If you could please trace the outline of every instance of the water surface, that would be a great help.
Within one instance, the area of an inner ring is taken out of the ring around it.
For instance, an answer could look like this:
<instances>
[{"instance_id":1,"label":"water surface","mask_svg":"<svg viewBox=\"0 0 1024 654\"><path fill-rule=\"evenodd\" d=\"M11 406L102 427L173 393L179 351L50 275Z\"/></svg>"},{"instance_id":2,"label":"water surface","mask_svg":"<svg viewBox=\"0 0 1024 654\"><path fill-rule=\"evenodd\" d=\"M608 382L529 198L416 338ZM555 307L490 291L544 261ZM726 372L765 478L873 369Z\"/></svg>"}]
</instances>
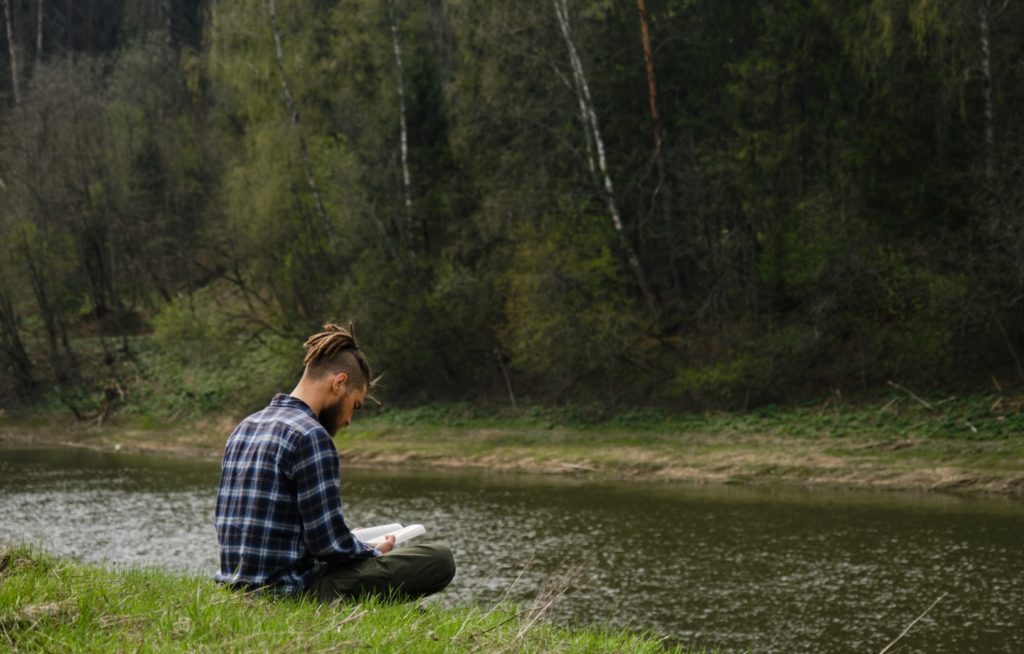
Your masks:
<instances>
[{"instance_id":1,"label":"water surface","mask_svg":"<svg viewBox=\"0 0 1024 654\"><path fill-rule=\"evenodd\" d=\"M1024 503L1002 498L964 498L945 495L608 482L473 472L417 472L343 468L343 496L350 525L363 526L392 521L425 523L429 538L451 545L459 570L452 587L435 601L491 604L503 598L526 603L573 573L575 582L550 612L562 624L598 624L653 632L686 643L719 647L728 652L877 652L942 593L949 595L901 641L901 652L1024 652ZM212 517L219 467L216 463L176 461L75 449L21 449L0 449L0 541L39 542L55 553L118 566L148 564L212 575L218 562Z\"/></svg>"}]
</instances>

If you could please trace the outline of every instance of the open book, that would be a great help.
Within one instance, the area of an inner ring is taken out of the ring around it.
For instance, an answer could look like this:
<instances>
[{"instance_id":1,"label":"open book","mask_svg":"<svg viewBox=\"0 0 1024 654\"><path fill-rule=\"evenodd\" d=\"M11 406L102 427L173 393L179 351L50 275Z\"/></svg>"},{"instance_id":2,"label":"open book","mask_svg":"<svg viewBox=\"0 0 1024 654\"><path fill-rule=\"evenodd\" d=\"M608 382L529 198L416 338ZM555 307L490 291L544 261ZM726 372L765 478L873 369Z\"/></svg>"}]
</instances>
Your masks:
<instances>
[{"instance_id":1,"label":"open book","mask_svg":"<svg viewBox=\"0 0 1024 654\"><path fill-rule=\"evenodd\" d=\"M387 536L391 535L395 536L395 547L427 532L422 524L415 524L404 526L398 522L389 524L352 530L353 535L361 541L374 547L384 542Z\"/></svg>"}]
</instances>

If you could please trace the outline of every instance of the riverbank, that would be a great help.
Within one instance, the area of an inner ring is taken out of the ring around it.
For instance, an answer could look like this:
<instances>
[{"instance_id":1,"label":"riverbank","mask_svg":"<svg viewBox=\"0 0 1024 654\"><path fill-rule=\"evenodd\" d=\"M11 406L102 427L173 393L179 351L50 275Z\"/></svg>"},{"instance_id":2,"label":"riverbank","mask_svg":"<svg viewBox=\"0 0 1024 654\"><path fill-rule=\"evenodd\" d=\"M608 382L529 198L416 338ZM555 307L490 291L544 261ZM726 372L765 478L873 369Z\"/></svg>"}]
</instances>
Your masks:
<instances>
[{"instance_id":1,"label":"riverbank","mask_svg":"<svg viewBox=\"0 0 1024 654\"><path fill-rule=\"evenodd\" d=\"M542 594L539 602L527 607L512 606L443 608L429 603L394 604L371 600L322 606L308 600L276 598L228 591L206 578L185 576L154 569L111 570L59 559L25 548L0 549L0 649L13 652L160 651L227 651L322 652L356 648L371 651L448 652L619 652L696 654L697 650L669 647L657 637L591 629L565 629L546 623L544 606L552 598Z\"/></svg>"},{"instance_id":2,"label":"riverbank","mask_svg":"<svg viewBox=\"0 0 1024 654\"><path fill-rule=\"evenodd\" d=\"M335 440L347 465L479 468L500 471L649 479L705 483L770 483L1024 495L1024 397L978 397L929 401L922 398L900 396L846 407L837 400L818 406L763 409L755 412L670 416L654 413L632 413L598 422L584 422L576 412L524 411L516 415L483 414L464 406L381 411L359 418ZM15 444L60 444L198 458L218 458L237 417L204 418L176 424L122 417L104 425L55 419L51 413L0 416L0 442Z\"/></svg>"}]
</instances>

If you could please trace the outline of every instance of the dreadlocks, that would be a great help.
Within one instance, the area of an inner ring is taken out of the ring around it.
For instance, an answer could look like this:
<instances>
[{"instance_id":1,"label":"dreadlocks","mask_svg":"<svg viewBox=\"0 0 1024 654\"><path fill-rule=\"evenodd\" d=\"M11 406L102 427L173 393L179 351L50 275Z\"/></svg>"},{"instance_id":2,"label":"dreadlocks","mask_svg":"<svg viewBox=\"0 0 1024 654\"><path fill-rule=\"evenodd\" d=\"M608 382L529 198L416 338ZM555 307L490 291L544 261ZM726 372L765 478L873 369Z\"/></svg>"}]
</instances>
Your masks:
<instances>
[{"instance_id":1,"label":"dreadlocks","mask_svg":"<svg viewBox=\"0 0 1024 654\"><path fill-rule=\"evenodd\" d=\"M315 379L330 374L345 372L355 387L364 386L369 389L373 384L368 363L365 356L360 350L355 338L351 324L347 329L333 323L323 325L323 331L310 336L304 344L306 353L304 361L307 373Z\"/></svg>"}]
</instances>

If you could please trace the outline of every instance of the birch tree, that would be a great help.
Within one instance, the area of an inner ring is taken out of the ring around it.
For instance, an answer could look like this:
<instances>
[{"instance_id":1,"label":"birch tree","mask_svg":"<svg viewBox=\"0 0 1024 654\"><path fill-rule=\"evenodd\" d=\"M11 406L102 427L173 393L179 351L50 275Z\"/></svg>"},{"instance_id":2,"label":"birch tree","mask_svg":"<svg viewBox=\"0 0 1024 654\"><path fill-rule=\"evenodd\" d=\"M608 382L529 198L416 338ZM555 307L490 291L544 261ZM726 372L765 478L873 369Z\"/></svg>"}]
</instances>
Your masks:
<instances>
[{"instance_id":1,"label":"birch tree","mask_svg":"<svg viewBox=\"0 0 1024 654\"><path fill-rule=\"evenodd\" d=\"M959 93L972 92L967 83L972 79L977 81L977 92L980 96L980 117L975 114L975 126L980 122L981 177L988 221L992 227L996 218L996 195L1001 173L997 168L997 118L993 96L998 72L993 61L993 30L1008 7L1011 0L921 0L908 9L919 54L940 66L940 72L962 87L956 88Z\"/></svg>"},{"instance_id":2,"label":"birch tree","mask_svg":"<svg viewBox=\"0 0 1024 654\"><path fill-rule=\"evenodd\" d=\"M73 17L75 6L74 0L66 0L65 4L64 19L64 28L65 50L68 54L73 51L74 39L73 31L74 23Z\"/></svg>"},{"instance_id":3,"label":"birch tree","mask_svg":"<svg viewBox=\"0 0 1024 654\"><path fill-rule=\"evenodd\" d=\"M979 46L981 59L980 64L982 83L984 122L985 166L985 178L990 194L993 190L996 175L995 166L995 114L992 94L993 90L991 23L998 18L1008 6L1009 0L1004 0L997 9L991 0L978 0L979 38Z\"/></svg>"},{"instance_id":4,"label":"birch tree","mask_svg":"<svg viewBox=\"0 0 1024 654\"><path fill-rule=\"evenodd\" d=\"M656 301L635 249L630 242L621 217L616 200L614 186L608 169L606 152L586 75L571 32L569 10L567 0L552 0L552 4L566 50L575 85L575 90L585 121L584 129L588 131L596 149L598 168L600 173L604 200L615 230L630 267L652 316L657 316L658 311Z\"/></svg>"},{"instance_id":5,"label":"birch tree","mask_svg":"<svg viewBox=\"0 0 1024 654\"><path fill-rule=\"evenodd\" d=\"M327 214L304 136L303 136L298 108L292 92L285 66L281 35L279 26L275 0L267 0L267 6L274 43L274 60L279 75L282 92L282 96L288 115L289 121L298 141L300 153L304 167L307 184L313 196L317 214L321 222L321 227L332 252L336 247L334 232Z\"/></svg>"},{"instance_id":6,"label":"birch tree","mask_svg":"<svg viewBox=\"0 0 1024 654\"><path fill-rule=\"evenodd\" d=\"M393 0L387 0L387 7L395 61L397 80L396 84L399 104L400 148L405 209L405 227L403 231L404 237L407 241L411 236L412 209L411 190L411 179L408 158L408 140L406 114L405 85L405 74L399 28L395 12Z\"/></svg>"},{"instance_id":7,"label":"birch tree","mask_svg":"<svg viewBox=\"0 0 1024 654\"><path fill-rule=\"evenodd\" d=\"M36 36L35 67L38 68L42 59L44 39L44 28L45 0L37 0L37 13Z\"/></svg>"},{"instance_id":8,"label":"birch tree","mask_svg":"<svg viewBox=\"0 0 1024 654\"><path fill-rule=\"evenodd\" d=\"M15 39L13 18L12 13L12 0L4 0L4 6L5 24L11 74L14 103L17 105L21 103L17 46Z\"/></svg>"}]
</instances>

